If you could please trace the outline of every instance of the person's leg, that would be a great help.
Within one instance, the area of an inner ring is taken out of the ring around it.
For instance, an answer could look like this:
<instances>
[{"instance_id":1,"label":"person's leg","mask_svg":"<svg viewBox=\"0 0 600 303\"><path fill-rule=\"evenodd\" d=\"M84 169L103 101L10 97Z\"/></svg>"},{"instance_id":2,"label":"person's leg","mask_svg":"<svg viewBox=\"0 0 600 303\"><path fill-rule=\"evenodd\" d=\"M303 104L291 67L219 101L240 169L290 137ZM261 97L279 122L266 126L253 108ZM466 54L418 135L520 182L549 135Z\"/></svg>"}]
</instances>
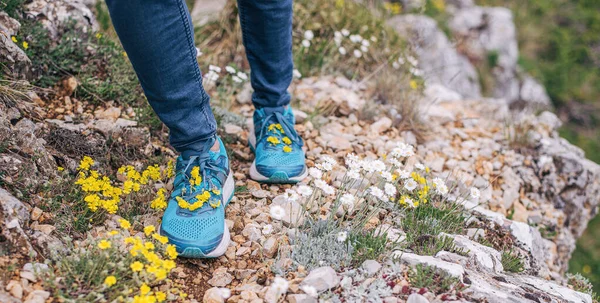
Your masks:
<instances>
[{"instance_id":1,"label":"person's leg","mask_svg":"<svg viewBox=\"0 0 600 303\"><path fill-rule=\"evenodd\" d=\"M239 15L246 54L251 68L251 83L254 90L252 101L257 108L287 106L290 101L290 96L287 90L291 82L293 73L292 44L292 0L238 0Z\"/></svg>"},{"instance_id":2,"label":"person's leg","mask_svg":"<svg viewBox=\"0 0 600 303\"><path fill-rule=\"evenodd\" d=\"M148 101L161 120L170 129L170 143L178 151L186 156L200 153L213 144L216 130L216 123L209 104L209 98L202 86L202 77L197 61L193 33L193 26L184 0L106 0L114 27L135 70Z\"/></svg>"},{"instance_id":3,"label":"person's leg","mask_svg":"<svg viewBox=\"0 0 600 303\"><path fill-rule=\"evenodd\" d=\"M225 253L230 237L224 218L224 208L233 196L234 183L226 151L222 141L216 137L216 123L209 104L209 98L202 86L202 76L197 63L192 23L184 0L107 0L108 7L116 31L132 63L149 102L160 118L169 127L171 145L182 154L177 160L173 190L160 226L160 233L168 238L170 243L175 245L178 253L185 257L217 257Z\"/></svg>"},{"instance_id":4,"label":"person's leg","mask_svg":"<svg viewBox=\"0 0 600 303\"><path fill-rule=\"evenodd\" d=\"M306 177L307 173L304 153L302 149L303 142L294 129L295 120L290 106L290 96L287 91L292 79L293 71L292 44L292 0L238 0L238 4L244 44L247 56L251 69L251 83L254 90L252 100L256 108L254 115L254 132L250 133L249 140L256 156L250 170L250 178L261 182L276 183L294 183L300 181Z\"/></svg>"}]
</instances>

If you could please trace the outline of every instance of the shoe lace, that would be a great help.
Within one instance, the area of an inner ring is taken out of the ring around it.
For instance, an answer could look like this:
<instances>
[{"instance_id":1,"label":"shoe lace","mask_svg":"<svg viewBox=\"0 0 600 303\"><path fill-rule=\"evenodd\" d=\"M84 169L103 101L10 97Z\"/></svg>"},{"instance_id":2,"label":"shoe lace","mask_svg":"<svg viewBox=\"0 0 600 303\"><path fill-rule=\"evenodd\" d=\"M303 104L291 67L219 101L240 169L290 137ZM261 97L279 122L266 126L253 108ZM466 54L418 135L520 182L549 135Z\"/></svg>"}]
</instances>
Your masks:
<instances>
[{"instance_id":1,"label":"shoe lace","mask_svg":"<svg viewBox=\"0 0 600 303\"><path fill-rule=\"evenodd\" d=\"M301 146L303 145L303 140L297 133L292 124L290 120L286 119L280 112L273 112L264 118L260 130L258 138L262 138L267 135L274 135L280 137L284 135L290 140L289 144L285 142L286 146L290 144L294 142ZM274 145L278 145L272 142L270 142Z\"/></svg>"},{"instance_id":2,"label":"shoe lace","mask_svg":"<svg viewBox=\"0 0 600 303\"><path fill-rule=\"evenodd\" d=\"M198 189L204 188L205 191L214 192L218 188L214 185L212 175L221 172L222 169L218 166L215 163L211 158L208 152L206 152L198 156L192 156L187 160L187 164L183 170L183 177L184 187L181 193L181 198L188 201L196 195L198 194ZM191 172L196 165L199 169L199 174L201 174L201 183L199 184L193 184L193 176L191 176ZM208 203L214 208L218 207L220 203L218 205L213 202ZM203 201L200 205L204 205ZM181 208L186 209L186 207L180 207Z\"/></svg>"}]
</instances>

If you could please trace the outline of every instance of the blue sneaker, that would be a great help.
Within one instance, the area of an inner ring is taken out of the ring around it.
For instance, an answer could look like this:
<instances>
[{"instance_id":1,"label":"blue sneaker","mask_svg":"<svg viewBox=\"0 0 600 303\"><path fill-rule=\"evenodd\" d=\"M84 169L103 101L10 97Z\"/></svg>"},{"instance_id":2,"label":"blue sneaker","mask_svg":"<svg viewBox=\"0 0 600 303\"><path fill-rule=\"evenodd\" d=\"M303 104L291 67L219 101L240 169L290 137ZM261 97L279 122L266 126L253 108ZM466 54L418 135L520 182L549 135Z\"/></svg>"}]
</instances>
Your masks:
<instances>
[{"instance_id":1,"label":"blue sneaker","mask_svg":"<svg viewBox=\"0 0 600 303\"><path fill-rule=\"evenodd\" d=\"M250 177L255 181L267 183L296 183L304 179L307 175L307 169L305 163L305 155L302 149L303 141L294 129L295 119L291 108L289 105L286 110L284 107L274 108L265 108L257 109L254 113L254 131L250 131L249 140L250 147L255 153L255 159L250 169Z\"/></svg>"},{"instance_id":2,"label":"blue sneaker","mask_svg":"<svg viewBox=\"0 0 600 303\"><path fill-rule=\"evenodd\" d=\"M223 142L217 137L221 149L217 152L211 151L199 156L192 156L189 160L185 160L180 156L177 160L174 187L170 200L163 216L160 232L161 235L168 237L170 243L174 244L180 256L191 258L215 258L224 254L230 241L230 235L225 222L225 207L233 197L234 189L234 183L233 176L230 170L228 158Z\"/></svg>"}]
</instances>

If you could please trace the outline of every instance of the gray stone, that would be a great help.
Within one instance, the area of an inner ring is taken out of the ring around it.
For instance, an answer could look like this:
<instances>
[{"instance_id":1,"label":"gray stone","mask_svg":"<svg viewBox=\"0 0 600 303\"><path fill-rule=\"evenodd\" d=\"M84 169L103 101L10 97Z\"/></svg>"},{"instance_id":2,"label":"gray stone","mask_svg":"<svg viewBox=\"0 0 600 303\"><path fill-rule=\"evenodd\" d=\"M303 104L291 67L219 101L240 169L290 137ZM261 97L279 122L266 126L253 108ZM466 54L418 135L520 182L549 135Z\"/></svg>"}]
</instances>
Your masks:
<instances>
[{"instance_id":1,"label":"gray stone","mask_svg":"<svg viewBox=\"0 0 600 303\"><path fill-rule=\"evenodd\" d=\"M415 266L419 264L423 264L429 266L437 268L445 272L451 276L455 277L462 281L465 271L461 265L451 263L435 258L431 256L422 256L411 253L397 251L393 253L395 257L399 257L401 261L410 265Z\"/></svg>"},{"instance_id":2,"label":"gray stone","mask_svg":"<svg viewBox=\"0 0 600 303\"><path fill-rule=\"evenodd\" d=\"M226 267L219 267L213 272L212 277L208 282L211 286L218 287L224 287L228 285L232 282L233 278L233 276L226 271L228 271Z\"/></svg>"},{"instance_id":3,"label":"gray stone","mask_svg":"<svg viewBox=\"0 0 600 303\"><path fill-rule=\"evenodd\" d=\"M196 0L194 3L193 8L191 12L191 16L195 26L202 26L212 21L217 20L221 12L224 8L227 3L227 0Z\"/></svg>"},{"instance_id":4,"label":"gray stone","mask_svg":"<svg viewBox=\"0 0 600 303\"><path fill-rule=\"evenodd\" d=\"M287 302L294 303L316 303L318 302L316 298L309 296L305 294L291 294L287 296Z\"/></svg>"},{"instance_id":5,"label":"gray stone","mask_svg":"<svg viewBox=\"0 0 600 303\"><path fill-rule=\"evenodd\" d=\"M312 270L308 275L302 282L301 285L306 285L314 287L318 292L326 291L335 287L340 283L340 279L334 269L328 266L324 267L320 267Z\"/></svg>"},{"instance_id":6,"label":"gray stone","mask_svg":"<svg viewBox=\"0 0 600 303\"><path fill-rule=\"evenodd\" d=\"M398 34L407 38L413 46L419 58L419 68L424 71L424 77L428 85L433 84L440 84L460 94L465 97L476 98L481 96L481 90L478 80L478 74L467 58L459 54L451 44L446 36L437 26L436 21L426 16L407 14L395 16L387 21L388 25L395 29Z\"/></svg>"},{"instance_id":7,"label":"gray stone","mask_svg":"<svg viewBox=\"0 0 600 303\"><path fill-rule=\"evenodd\" d=\"M369 275L371 276L376 274L382 267L382 265L378 262L374 260L365 260L362 264L361 266L364 271Z\"/></svg>"},{"instance_id":8,"label":"gray stone","mask_svg":"<svg viewBox=\"0 0 600 303\"><path fill-rule=\"evenodd\" d=\"M408 296L406 303L429 303L429 300L425 297L419 294L414 293Z\"/></svg>"}]
</instances>

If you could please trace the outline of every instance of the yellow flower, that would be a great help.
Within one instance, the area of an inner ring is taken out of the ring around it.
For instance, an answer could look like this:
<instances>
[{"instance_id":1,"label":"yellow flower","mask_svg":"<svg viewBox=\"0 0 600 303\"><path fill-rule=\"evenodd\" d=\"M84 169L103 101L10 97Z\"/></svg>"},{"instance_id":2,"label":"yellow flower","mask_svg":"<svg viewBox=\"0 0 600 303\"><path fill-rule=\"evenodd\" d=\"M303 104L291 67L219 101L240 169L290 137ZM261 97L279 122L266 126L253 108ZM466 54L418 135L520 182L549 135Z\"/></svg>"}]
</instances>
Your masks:
<instances>
[{"instance_id":1,"label":"yellow flower","mask_svg":"<svg viewBox=\"0 0 600 303\"><path fill-rule=\"evenodd\" d=\"M115 284L117 280L116 281L116 277L111 275L112 276L107 276L104 281L104 284L109 287L110 287Z\"/></svg>"},{"instance_id":2,"label":"yellow flower","mask_svg":"<svg viewBox=\"0 0 600 303\"><path fill-rule=\"evenodd\" d=\"M222 194L221 193L221 191L216 188L212 189L213 194L218 195Z\"/></svg>"},{"instance_id":3,"label":"yellow flower","mask_svg":"<svg viewBox=\"0 0 600 303\"><path fill-rule=\"evenodd\" d=\"M111 242L110 242L106 240L102 240L98 243L98 247L102 250L107 249L111 247Z\"/></svg>"},{"instance_id":4,"label":"yellow flower","mask_svg":"<svg viewBox=\"0 0 600 303\"><path fill-rule=\"evenodd\" d=\"M80 162L80 164L78 169L81 170L89 170L90 167L95 163L93 159L92 158L88 156L84 156Z\"/></svg>"},{"instance_id":5,"label":"yellow flower","mask_svg":"<svg viewBox=\"0 0 600 303\"><path fill-rule=\"evenodd\" d=\"M107 234L107 235L112 236L119 234L118 233L118 231L116 230L111 230L113 231L109 231Z\"/></svg>"},{"instance_id":6,"label":"yellow flower","mask_svg":"<svg viewBox=\"0 0 600 303\"><path fill-rule=\"evenodd\" d=\"M166 294L164 292L160 291L156 291L155 294L155 296L158 302L162 302L166 300Z\"/></svg>"},{"instance_id":7,"label":"yellow flower","mask_svg":"<svg viewBox=\"0 0 600 303\"><path fill-rule=\"evenodd\" d=\"M102 34L100 33L96 33L95 37L98 39L100 39L102 36Z\"/></svg>"},{"instance_id":8,"label":"yellow flower","mask_svg":"<svg viewBox=\"0 0 600 303\"><path fill-rule=\"evenodd\" d=\"M28 42L24 41L22 44L22 45L24 49L28 49L29 45Z\"/></svg>"},{"instance_id":9,"label":"yellow flower","mask_svg":"<svg viewBox=\"0 0 600 303\"><path fill-rule=\"evenodd\" d=\"M127 53L125 52L124 52L121 54L125 57L127 57Z\"/></svg>"},{"instance_id":10,"label":"yellow flower","mask_svg":"<svg viewBox=\"0 0 600 303\"><path fill-rule=\"evenodd\" d=\"M217 201L212 202L211 201L209 205L214 208L216 208L220 206L221 205L221 201L219 200L215 200Z\"/></svg>"},{"instance_id":11,"label":"yellow flower","mask_svg":"<svg viewBox=\"0 0 600 303\"><path fill-rule=\"evenodd\" d=\"M131 226L130 222L125 219L119 219L118 221L120 225L120 227L124 229L128 229L132 227Z\"/></svg>"},{"instance_id":12,"label":"yellow flower","mask_svg":"<svg viewBox=\"0 0 600 303\"><path fill-rule=\"evenodd\" d=\"M143 283L141 287L140 288L140 293L141 295L145 295L149 293L151 289L150 288L147 284Z\"/></svg>"},{"instance_id":13,"label":"yellow flower","mask_svg":"<svg viewBox=\"0 0 600 303\"><path fill-rule=\"evenodd\" d=\"M283 136L282 140L285 144L289 145L293 142L287 137L288 136L284 137Z\"/></svg>"},{"instance_id":14,"label":"yellow flower","mask_svg":"<svg viewBox=\"0 0 600 303\"><path fill-rule=\"evenodd\" d=\"M410 80L409 84L412 89L417 89L418 87L418 83L414 80Z\"/></svg>"},{"instance_id":15,"label":"yellow flower","mask_svg":"<svg viewBox=\"0 0 600 303\"><path fill-rule=\"evenodd\" d=\"M162 264L164 269L168 271L176 267L176 263L174 261L170 260L165 260Z\"/></svg>"},{"instance_id":16,"label":"yellow flower","mask_svg":"<svg viewBox=\"0 0 600 303\"><path fill-rule=\"evenodd\" d=\"M284 152L288 153L292 151L292 148L289 146L284 146L283 149Z\"/></svg>"},{"instance_id":17,"label":"yellow flower","mask_svg":"<svg viewBox=\"0 0 600 303\"><path fill-rule=\"evenodd\" d=\"M130 269L131 267L132 271L137 272L141 271L144 267L144 266L141 262L137 261L135 261L130 265Z\"/></svg>"},{"instance_id":18,"label":"yellow flower","mask_svg":"<svg viewBox=\"0 0 600 303\"><path fill-rule=\"evenodd\" d=\"M144 246L147 250L154 250L155 248L154 244L151 242L146 242L145 241Z\"/></svg>"},{"instance_id":19,"label":"yellow flower","mask_svg":"<svg viewBox=\"0 0 600 303\"><path fill-rule=\"evenodd\" d=\"M165 251L168 257L173 260L177 258L178 254L174 245L170 244L166 247Z\"/></svg>"},{"instance_id":20,"label":"yellow flower","mask_svg":"<svg viewBox=\"0 0 600 303\"><path fill-rule=\"evenodd\" d=\"M434 8L439 11L445 11L445 0L432 0L431 2Z\"/></svg>"},{"instance_id":21,"label":"yellow flower","mask_svg":"<svg viewBox=\"0 0 600 303\"><path fill-rule=\"evenodd\" d=\"M155 233L151 236L155 239L161 243L164 244L168 243L168 238L166 236L162 236L157 233Z\"/></svg>"},{"instance_id":22,"label":"yellow flower","mask_svg":"<svg viewBox=\"0 0 600 303\"><path fill-rule=\"evenodd\" d=\"M179 207L184 209L188 209L190 206L190 204L182 198L178 196L176 196L176 200L178 204Z\"/></svg>"},{"instance_id":23,"label":"yellow flower","mask_svg":"<svg viewBox=\"0 0 600 303\"><path fill-rule=\"evenodd\" d=\"M276 145L280 143L280 141L277 137L271 136L270 135L267 139L268 142L274 145Z\"/></svg>"},{"instance_id":24,"label":"yellow flower","mask_svg":"<svg viewBox=\"0 0 600 303\"><path fill-rule=\"evenodd\" d=\"M591 266L586 264L586 266L585 264L582 268L582 272L585 274L590 274L592 270L591 271Z\"/></svg>"},{"instance_id":25,"label":"yellow flower","mask_svg":"<svg viewBox=\"0 0 600 303\"><path fill-rule=\"evenodd\" d=\"M164 188L160 188L157 193L157 197L151 202L151 208L159 210L165 209L167 205L165 194L166 190Z\"/></svg>"},{"instance_id":26,"label":"yellow flower","mask_svg":"<svg viewBox=\"0 0 600 303\"><path fill-rule=\"evenodd\" d=\"M57 169L59 171L64 171L64 167L60 166L58 166Z\"/></svg>"},{"instance_id":27,"label":"yellow flower","mask_svg":"<svg viewBox=\"0 0 600 303\"><path fill-rule=\"evenodd\" d=\"M14 43L17 43L18 41L16 37L14 36L12 36L11 39Z\"/></svg>"},{"instance_id":28,"label":"yellow flower","mask_svg":"<svg viewBox=\"0 0 600 303\"><path fill-rule=\"evenodd\" d=\"M149 226L144 227L144 232L146 236L150 236L155 230L155 226L151 225Z\"/></svg>"}]
</instances>

